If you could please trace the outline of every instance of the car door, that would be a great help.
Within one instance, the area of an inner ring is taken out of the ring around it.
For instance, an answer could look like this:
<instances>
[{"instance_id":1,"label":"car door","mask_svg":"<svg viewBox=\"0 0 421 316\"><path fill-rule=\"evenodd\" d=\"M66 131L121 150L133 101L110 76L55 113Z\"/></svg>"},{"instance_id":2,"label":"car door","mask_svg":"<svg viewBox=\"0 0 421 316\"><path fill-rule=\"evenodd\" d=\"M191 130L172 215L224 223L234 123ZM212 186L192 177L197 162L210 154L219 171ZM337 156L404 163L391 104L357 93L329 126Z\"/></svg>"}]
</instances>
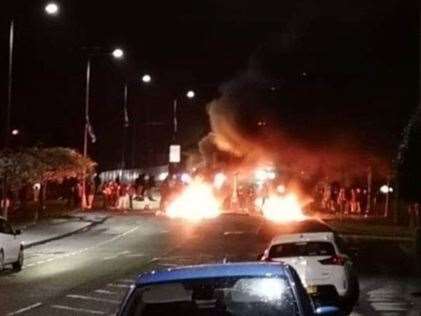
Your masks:
<instances>
[{"instance_id":1,"label":"car door","mask_svg":"<svg viewBox=\"0 0 421 316\"><path fill-rule=\"evenodd\" d=\"M8 262L16 262L18 258L20 247L20 243L19 239L15 234L14 230L10 224L6 220L5 223L6 232L9 236L10 244L9 248L10 250L9 258Z\"/></svg>"},{"instance_id":2,"label":"car door","mask_svg":"<svg viewBox=\"0 0 421 316\"><path fill-rule=\"evenodd\" d=\"M13 240L12 239L13 235L9 234L9 232L7 228L6 222L4 219L0 219L0 249L3 249L4 258L4 262L7 263L11 262L11 258L13 255L12 244Z\"/></svg>"}]
</instances>

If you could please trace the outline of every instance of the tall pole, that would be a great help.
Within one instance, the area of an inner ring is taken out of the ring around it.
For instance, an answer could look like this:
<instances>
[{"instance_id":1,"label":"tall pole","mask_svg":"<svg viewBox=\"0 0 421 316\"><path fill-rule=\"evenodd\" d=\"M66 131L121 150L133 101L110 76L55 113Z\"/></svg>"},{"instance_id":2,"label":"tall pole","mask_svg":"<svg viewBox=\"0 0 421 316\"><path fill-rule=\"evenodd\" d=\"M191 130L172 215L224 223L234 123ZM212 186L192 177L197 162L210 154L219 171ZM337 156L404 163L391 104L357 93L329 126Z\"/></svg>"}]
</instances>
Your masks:
<instances>
[{"instance_id":1,"label":"tall pole","mask_svg":"<svg viewBox=\"0 0 421 316\"><path fill-rule=\"evenodd\" d=\"M13 19L10 23L9 38L9 49L8 72L8 99L6 111L5 134L5 142L4 147L8 147L9 143L10 133L10 128L11 110L12 104L13 82L13 63L14 41L14 21Z\"/></svg>"},{"instance_id":2,"label":"tall pole","mask_svg":"<svg viewBox=\"0 0 421 316\"><path fill-rule=\"evenodd\" d=\"M128 88L127 81L124 86L124 102L123 106L124 118L123 132L122 147L122 153L121 168L125 170L126 164L126 147L127 142L126 139L128 135L127 130L129 126L128 107Z\"/></svg>"},{"instance_id":3,"label":"tall pole","mask_svg":"<svg viewBox=\"0 0 421 316\"><path fill-rule=\"evenodd\" d=\"M174 143L176 140L176 136L178 131L178 127L177 110L177 98L175 98L173 102L173 139Z\"/></svg>"},{"instance_id":4,"label":"tall pole","mask_svg":"<svg viewBox=\"0 0 421 316\"><path fill-rule=\"evenodd\" d=\"M13 62L14 40L14 20L11 20L10 24L9 35L9 49L8 72L8 99L7 103L5 119L4 138L4 148L7 148L9 144L10 132L11 107L12 105L13 80ZM2 183L2 201L3 217L7 219L8 215L7 187L8 187L6 175L5 174Z\"/></svg>"},{"instance_id":5,"label":"tall pole","mask_svg":"<svg viewBox=\"0 0 421 316\"><path fill-rule=\"evenodd\" d=\"M91 64L91 60L88 56L86 67L86 77L85 100L85 116L84 135L83 156L86 158L88 155L88 136L90 125L89 115L90 103L90 82ZM82 194L81 207L83 210L86 206L86 171L84 170L82 182Z\"/></svg>"}]
</instances>

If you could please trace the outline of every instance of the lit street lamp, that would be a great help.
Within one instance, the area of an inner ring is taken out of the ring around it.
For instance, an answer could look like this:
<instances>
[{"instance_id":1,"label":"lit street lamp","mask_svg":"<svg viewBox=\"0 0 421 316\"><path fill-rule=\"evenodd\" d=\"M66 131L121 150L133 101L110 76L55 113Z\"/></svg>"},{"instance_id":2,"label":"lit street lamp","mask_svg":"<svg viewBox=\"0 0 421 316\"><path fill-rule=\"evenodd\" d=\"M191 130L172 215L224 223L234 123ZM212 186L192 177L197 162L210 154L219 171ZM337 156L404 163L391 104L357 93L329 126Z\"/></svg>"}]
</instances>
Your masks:
<instances>
[{"instance_id":1,"label":"lit street lamp","mask_svg":"<svg viewBox=\"0 0 421 316\"><path fill-rule=\"evenodd\" d=\"M194 98L195 96L195 92L193 90L189 90L188 92L187 90L186 96L190 99Z\"/></svg>"},{"instance_id":2,"label":"lit street lamp","mask_svg":"<svg viewBox=\"0 0 421 316\"><path fill-rule=\"evenodd\" d=\"M20 131L17 129L13 129L11 133L14 137L15 136L19 135Z\"/></svg>"},{"instance_id":3,"label":"lit street lamp","mask_svg":"<svg viewBox=\"0 0 421 316\"><path fill-rule=\"evenodd\" d=\"M142 81L145 83L150 83L152 79L150 75L149 74L145 74L144 76L143 74Z\"/></svg>"},{"instance_id":4,"label":"lit street lamp","mask_svg":"<svg viewBox=\"0 0 421 316\"><path fill-rule=\"evenodd\" d=\"M91 59L94 54L89 54L88 52L88 56L86 66L86 76L85 99L85 120L84 133L83 152L83 156L86 157L88 156L88 134L91 138L91 141L94 142L97 140L94 134L93 129L90 123L90 96L91 74ZM86 184L85 174L83 174L82 194L82 198L81 207L85 209L85 204L86 198L85 194ZM117 59L121 59L124 55L124 51L119 48L112 50L112 56Z\"/></svg>"},{"instance_id":5,"label":"lit street lamp","mask_svg":"<svg viewBox=\"0 0 421 316\"><path fill-rule=\"evenodd\" d=\"M11 110L12 106L13 86L13 76L14 54L14 44L15 22L13 18L10 23L9 30L9 49L8 72L8 88L7 93L8 99L6 108L5 123L5 133L4 146L6 147L8 146L10 131ZM59 5L53 2L49 2L45 7L46 14L52 16L56 15L59 11Z\"/></svg>"},{"instance_id":6,"label":"lit street lamp","mask_svg":"<svg viewBox=\"0 0 421 316\"><path fill-rule=\"evenodd\" d=\"M59 6L54 2L49 2L45 7L45 12L50 15L57 15L59 12Z\"/></svg>"},{"instance_id":7,"label":"lit street lamp","mask_svg":"<svg viewBox=\"0 0 421 316\"><path fill-rule=\"evenodd\" d=\"M120 59L124 57L124 52L121 48L117 48L113 50L112 53L113 57L117 59Z\"/></svg>"},{"instance_id":8,"label":"lit street lamp","mask_svg":"<svg viewBox=\"0 0 421 316\"><path fill-rule=\"evenodd\" d=\"M124 101L123 105L124 117L124 125L122 141L123 141L122 146L122 154L121 167L123 170L126 166L126 149L127 145L126 139L128 134L127 131L130 125L130 123L128 111L128 83L126 82L124 86ZM148 74L144 74L142 77L142 82L146 84L150 83L152 79L152 77ZM132 155L134 154L134 146L135 142L134 138L135 132L135 126L133 123L132 142L132 147L133 145L132 152L133 150ZM132 160L134 160L133 157Z\"/></svg>"}]
</instances>

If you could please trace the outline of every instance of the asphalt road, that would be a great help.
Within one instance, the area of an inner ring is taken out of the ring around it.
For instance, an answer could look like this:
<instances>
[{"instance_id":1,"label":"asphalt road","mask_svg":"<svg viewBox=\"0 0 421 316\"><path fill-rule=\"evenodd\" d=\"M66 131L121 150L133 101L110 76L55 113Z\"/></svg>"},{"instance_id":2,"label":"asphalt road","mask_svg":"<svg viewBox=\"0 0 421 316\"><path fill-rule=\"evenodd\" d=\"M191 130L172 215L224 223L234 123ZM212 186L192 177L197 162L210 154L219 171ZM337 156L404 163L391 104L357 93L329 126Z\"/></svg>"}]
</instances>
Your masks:
<instances>
[{"instance_id":1,"label":"asphalt road","mask_svg":"<svg viewBox=\"0 0 421 316\"><path fill-rule=\"evenodd\" d=\"M24 269L18 273L7 271L0 273L0 315L112 315L129 285L139 272L157 268L188 264L229 261L254 260L264 247L266 243L255 235L259 223L255 218L244 216L225 216L202 225L193 225L158 217L150 217L134 215L120 215L112 217L104 223L84 232L69 237L32 248L27 250ZM383 243L378 242L358 242L359 253L356 259L360 270L361 296L359 304L354 309L353 315L421 315L421 276L416 271L416 262L397 244Z\"/></svg>"}]
</instances>

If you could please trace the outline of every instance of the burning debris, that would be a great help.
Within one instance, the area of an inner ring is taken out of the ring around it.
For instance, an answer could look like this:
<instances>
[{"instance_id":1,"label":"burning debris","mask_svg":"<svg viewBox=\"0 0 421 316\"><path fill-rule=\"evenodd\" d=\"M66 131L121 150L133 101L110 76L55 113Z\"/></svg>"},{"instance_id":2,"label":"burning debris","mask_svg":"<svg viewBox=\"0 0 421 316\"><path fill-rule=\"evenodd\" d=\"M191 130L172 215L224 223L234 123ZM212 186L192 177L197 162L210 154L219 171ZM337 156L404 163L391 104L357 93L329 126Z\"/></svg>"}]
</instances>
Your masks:
<instances>
[{"instance_id":1,"label":"burning debris","mask_svg":"<svg viewBox=\"0 0 421 316\"><path fill-rule=\"evenodd\" d=\"M192 180L168 206L166 210L167 217L185 219L191 221L199 221L203 219L208 219L217 217L221 212L221 204L214 194L212 185L209 184L200 179L197 178Z\"/></svg>"}]
</instances>

